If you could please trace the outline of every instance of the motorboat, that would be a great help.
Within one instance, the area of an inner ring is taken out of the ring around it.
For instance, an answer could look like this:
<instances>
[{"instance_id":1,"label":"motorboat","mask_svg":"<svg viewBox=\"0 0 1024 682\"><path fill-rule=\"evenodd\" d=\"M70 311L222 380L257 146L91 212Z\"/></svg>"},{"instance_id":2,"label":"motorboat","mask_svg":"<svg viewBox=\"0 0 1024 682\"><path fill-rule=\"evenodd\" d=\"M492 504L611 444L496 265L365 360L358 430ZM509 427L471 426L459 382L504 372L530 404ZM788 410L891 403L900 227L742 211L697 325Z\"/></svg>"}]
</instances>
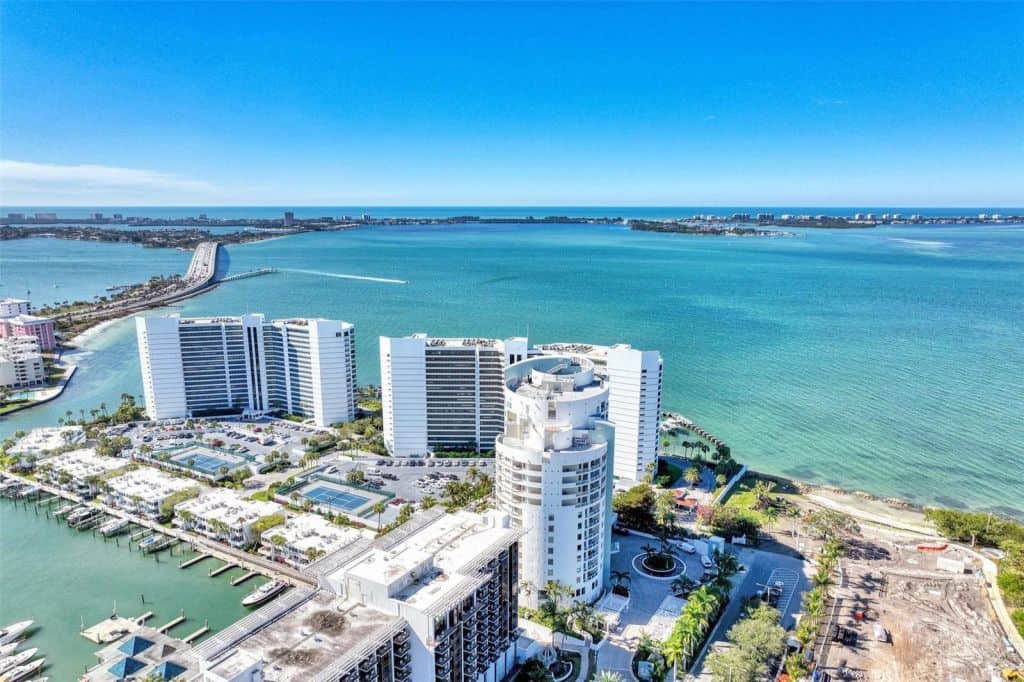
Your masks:
<instances>
[{"instance_id":1,"label":"motorboat","mask_svg":"<svg viewBox=\"0 0 1024 682\"><path fill-rule=\"evenodd\" d=\"M3 659L13 654L20 645L20 642L13 642L8 644L0 646L0 659Z\"/></svg>"},{"instance_id":2,"label":"motorboat","mask_svg":"<svg viewBox=\"0 0 1024 682\"><path fill-rule=\"evenodd\" d=\"M96 510L87 506L83 506L69 514L66 519L69 524L73 524L85 518L95 512Z\"/></svg>"},{"instance_id":3,"label":"motorboat","mask_svg":"<svg viewBox=\"0 0 1024 682\"><path fill-rule=\"evenodd\" d=\"M10 625L0 630L0 645L7 644L15 641L35 623L31 620L24 620Z\"/></svg>"},{"instance_id":4,"label":"motorboat","mask_svg":"<svg viewBox=\"0 0 1024 682\"><path fill-rule=\"evenodd\" d=\"M114 536L118 534L130 525L130 521L128 519L116 518L107 522L100 526L99 531L103 536L108 537Z\"/></svg>"},{"instance_id":5,"label":"motorboat","mask_svg":"<svg viewBox=\"0 0 1024 682\"><path fill-rule=\"evenodd\" d=\"M17 493L19 498L26 498L39 493L41 489L39 486L34 486L30 485Z\"/></svg>"},{"instance_id":6,"label":"motorboat","mask_svg":"<svg viewBox=\"0 0 1024 682\"><path fill-rule=\"evenodd\" d=\"M71 504L58 509L53 515L54 517L59 519L64 517L68 515L81 509L81 505Z\"/></svg>"},{"instance_id":7,"label":"motorboat","mask_svg":"<svg viewBox=\"0 0 1024 682\"><path fill-rule=\"evenodd\" d=\"M272 580L262 585L242 600L242 605L247 607L258 606L268 601L283 591L288 587L288 583L280 580Z\"/></svg>"},{"instance_id":8,"label":"motorboat","mask_svg":"<svg viewBox=\"0 0 1024 682\"><path fill-rule=\"evenodd\" d=\"M41 658L13 669L0 676L0 682L19 682L26 679L40 669L45 663L46 658Z\"/></svg>"},{"instance_id":9,"label":"motorboat","mask_svg":"<svg viewBox=\"0 0 1024 682\"><path fill-rule=\"evenodd\" d=\"M38 652L38 648L31 648L22 652L12 655L0 660L0 674L26 663Z\"/></svg>"},{"instance_id":10,"label":"motorboat","mask_svg":"<svg viewBox=\"0 0 1024 682\"><path fill-rule=\"evenodd\" d=\"M160 536L156 534L153 534L146 537L139 542L138 548L144 551L146 551L154 546L159 542Z\"/></svg>"}]
</instances>

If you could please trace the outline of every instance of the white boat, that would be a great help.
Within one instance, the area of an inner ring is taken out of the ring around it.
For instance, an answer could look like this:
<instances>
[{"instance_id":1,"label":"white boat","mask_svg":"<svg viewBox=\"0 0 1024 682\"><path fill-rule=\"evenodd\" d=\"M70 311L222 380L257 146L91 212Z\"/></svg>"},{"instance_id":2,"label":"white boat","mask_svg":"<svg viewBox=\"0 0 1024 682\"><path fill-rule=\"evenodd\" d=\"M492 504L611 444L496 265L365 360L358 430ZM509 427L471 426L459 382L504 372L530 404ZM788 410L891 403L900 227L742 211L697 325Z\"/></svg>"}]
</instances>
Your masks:
<instances>
[{"instance_id":1,"label":"white boat","mask_svg":"<svg viewBox=\"0 0 1024 682\"><path fill-rule=\"evenodd\" d=\"M91 508L83 506L70 513L66 518L67 522L71 524L83 519L93 511Z\"/></svg>"},{"instance_id":2,"label":"white boat","mask_svg":"<svg viewBox=\"0 0 1024 682\"><path fill-rule=\"evenodd\" d=\"M46 658L41 658L26 664L18 667L0 676L0 682L18 682L25 679L40 669L45 663Z\"/></svg>"},{"instance_id":3,"label":"white boat","mask_svg":"<svg viewBox=\"0 0 1024 682\"><path fill-rule=\"evenodd\" d=\"M54 518L62 518L82 508L80 505L71 504L61 508L54 513Z\"/></svg>"},{"instance_id":4,"label":"white boat","mask_svg":"<svg viewBox=\"0 0 1024 682\"><path fill-rule=\"evenodd\" d=\"M20 644L20 642L14 642L4 645L0 646L0 659L4 659L13 654Z\"/></svg>"},{"instance_id":5,"label":"white boat","mask_svg":"<svg viewBox=\"0 0 1024 682\"><path fill-rule=\"evenodd\" d=\"M278 580L273 580L262 585L242 600L242 606L257 606L264 603L277 595L288 587L288 583Z\"/></svg>"},{"instance_id":6,"label":"white boat","mask_svg":"<svg viewBox=\"0 0 1024 682\"><path fill-rule=\"evenodd\" d=\"M39 648L32 648L25 651L12 655L0 660L0 674L24 664L32 658L37 652Z\"/></svg>"},{"instance_id":7,"label":"white boat","mask_svg":"<svg viewBox=\"0 0 1024 682\"><path fill-rule=\"evenodd\" d=\"M0 645L10 643L17 639L27 630L33 625L34 621L30 620L24 620L10 625L0 630Z\"/></svg>"},{"instance_id":8,"label":"white boat","mask_svg":"<svg viewBox=\"0 0 1024 682\"><path fill-rule=\"evenodd\" d=\"M41 489L37 486L30 486L18 492L18 497L25 498L37 494Z\"/></svg>"},{"instance_id":9,"label":"white boat","mask_svg":"<svg viewBox=\"0 0 1024 682\"><path fill-rule=\"evenodd\" d=\"M158 542L159 536L155 534L148 536L140 541L138 545L139 549L145 550L154 545Z\"/></svg>"},{"instance_id":10,"label":"white boat","mask_svg":"<svg viewBox=\"0 0 1024 682\"><path fill-rule=\"evenodd\" d=\"M127 519L116 518L100 526L99 531L101 534L107 537L113 536L118 534L127 527L131 522Z\"/></svg>"}]
</instances>

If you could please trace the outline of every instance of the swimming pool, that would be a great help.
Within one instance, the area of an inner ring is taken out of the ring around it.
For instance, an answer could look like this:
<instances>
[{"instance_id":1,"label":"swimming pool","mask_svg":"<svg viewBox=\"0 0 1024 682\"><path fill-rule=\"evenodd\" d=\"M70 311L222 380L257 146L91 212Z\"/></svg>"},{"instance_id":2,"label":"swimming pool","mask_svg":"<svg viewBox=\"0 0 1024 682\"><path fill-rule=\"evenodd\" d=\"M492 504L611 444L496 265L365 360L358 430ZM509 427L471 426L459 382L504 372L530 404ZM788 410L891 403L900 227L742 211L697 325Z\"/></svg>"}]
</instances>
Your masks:
<instances>
[{"instance_id":1,"label":"swimming pool","mask_svg":"<svg viewBox=\"0 0 1024 682\"><path fill-rule=\"evenodd\" d=\"M319 485L301 492L303 496L316 504L320 504L351 512L366 504L370 498L323 485Z\"/></svg>"}]
</instances>

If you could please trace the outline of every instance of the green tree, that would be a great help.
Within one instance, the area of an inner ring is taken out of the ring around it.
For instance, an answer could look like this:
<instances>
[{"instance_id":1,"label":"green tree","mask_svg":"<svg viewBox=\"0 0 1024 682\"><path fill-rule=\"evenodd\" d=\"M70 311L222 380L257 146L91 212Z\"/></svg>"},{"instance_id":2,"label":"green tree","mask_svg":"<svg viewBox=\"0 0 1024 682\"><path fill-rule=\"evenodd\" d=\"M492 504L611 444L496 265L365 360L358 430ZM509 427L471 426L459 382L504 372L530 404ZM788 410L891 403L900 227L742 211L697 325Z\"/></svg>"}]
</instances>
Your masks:
<instances>
[{"instance_id":1,"label":"green tree","mask_svg":"<svg viewBox=\"0 0 1024 682\"><path fill-rule=\"evenodd\" d=\"M376 513L378 522L377 525L377 531L380 532L381 528L381 520L383 512L386 510L387 506L383 501L378 501L373 505L372 509L373 513Z\"/></svg>"},{"instance_id":2,"label":"green tree","mask_svg":"<svg viewBox=\"0 0 1024 682\"><path fill-rule=\"evenodd\" d=\"M621 523L629 527L640 529L650 528L654 523L654 510L656 502L655 491L648 484L639 484L625 491L619 492L613 497L613 509L618 516Z\"/></svg>"},{"instance_id":3,"label":"green tree","mask_svg":"<svg viewBox=\"0 0 1024 682\"><path fill-rule=\"evenodd\" d=\"M686 469L684 473L684 479L691 487L695 487L701 480L701 470L696 466L691 466Z\"/></svg>"}]
</instances>

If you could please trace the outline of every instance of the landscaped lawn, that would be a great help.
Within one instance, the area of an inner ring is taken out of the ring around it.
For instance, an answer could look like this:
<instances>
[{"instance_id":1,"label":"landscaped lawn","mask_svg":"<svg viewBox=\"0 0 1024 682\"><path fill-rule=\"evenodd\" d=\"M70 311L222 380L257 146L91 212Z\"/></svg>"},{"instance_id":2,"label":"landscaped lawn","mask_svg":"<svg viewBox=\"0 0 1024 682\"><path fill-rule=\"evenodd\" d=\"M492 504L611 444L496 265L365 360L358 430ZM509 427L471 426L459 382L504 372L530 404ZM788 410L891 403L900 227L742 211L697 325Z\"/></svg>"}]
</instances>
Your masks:
<instances>
[{"instance_id":1,"label":"landscaped lawn","mask_svg":"<svg viewBox=\"0 0 1024 682\"><path fill-rule=\"evenodd\" d=\"M761 480L774 482L776 486L772 493L773 496L779 496L790 501L799 494L795 487L788 481L753 473L747 473L732 489L723 504L729 507L736 507L744 511L745 515L763 525L767 526L767 520L761 510L755 509L756 497L753 491L754 486Z\"/></svg>"}]
</instances>

